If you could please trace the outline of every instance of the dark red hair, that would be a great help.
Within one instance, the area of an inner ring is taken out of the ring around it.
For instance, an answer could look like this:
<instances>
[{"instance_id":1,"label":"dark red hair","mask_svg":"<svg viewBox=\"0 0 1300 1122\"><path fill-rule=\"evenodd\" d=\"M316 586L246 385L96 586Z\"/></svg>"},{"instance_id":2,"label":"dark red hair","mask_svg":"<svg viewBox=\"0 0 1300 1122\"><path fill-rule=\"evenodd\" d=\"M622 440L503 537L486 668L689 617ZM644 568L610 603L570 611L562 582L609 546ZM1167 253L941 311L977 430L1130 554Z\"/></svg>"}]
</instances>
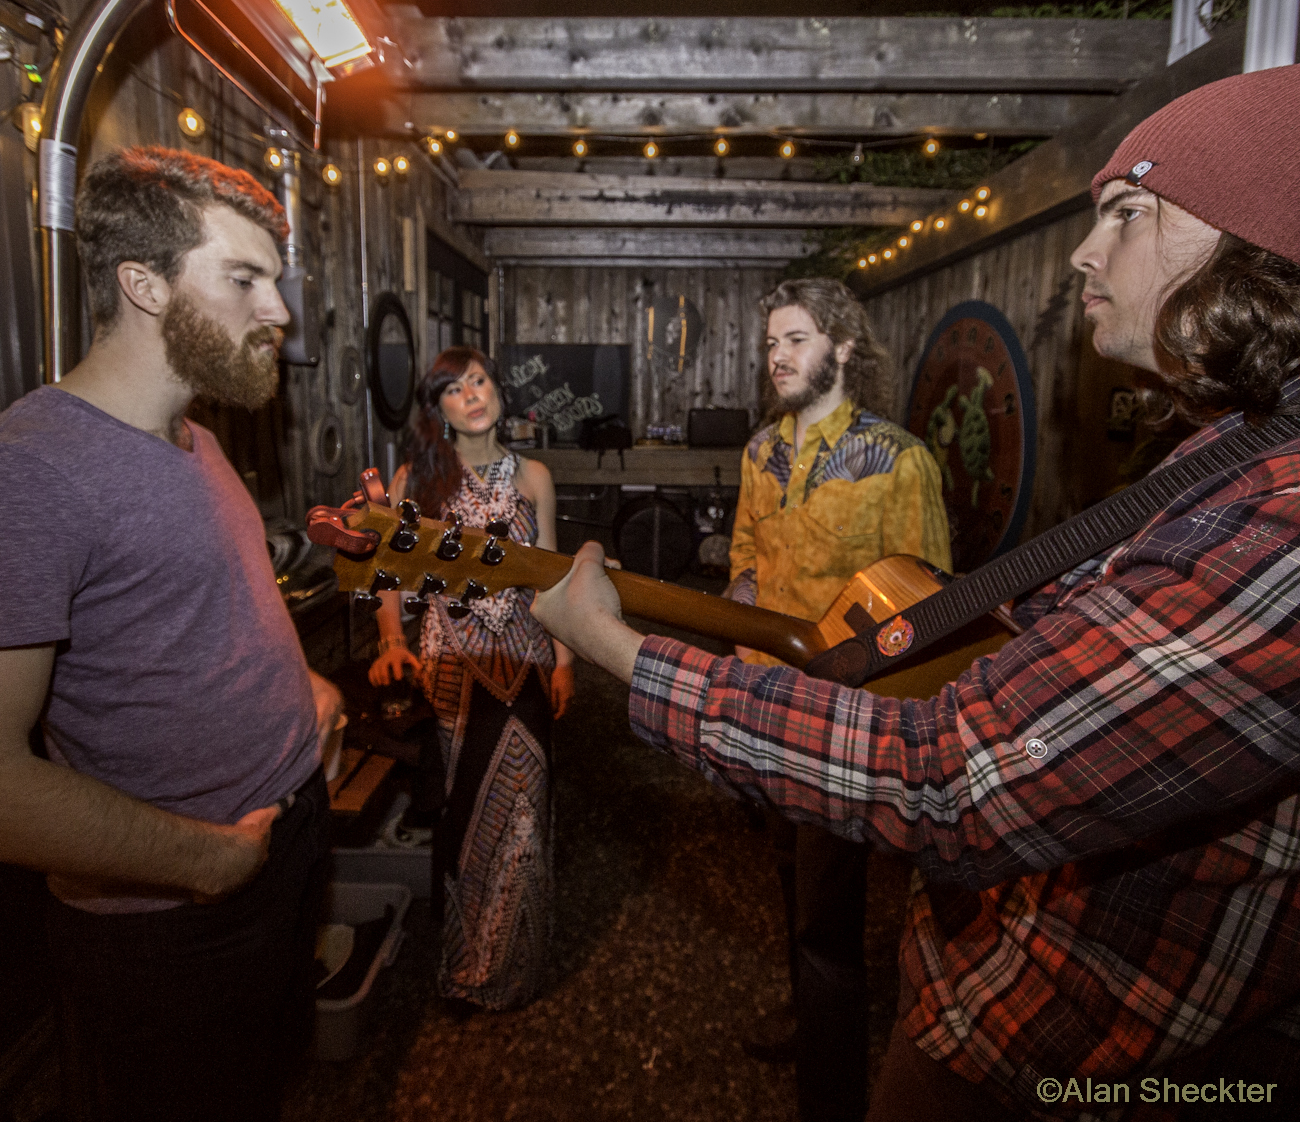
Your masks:
<instances>
[{"instance_id":1,"label":"dark red hair","mask_svg":"<svg viewBox=\"0 0 1300 1122\"><path fill-rule=\"evenodd\" d=\"M463 345L442 350L416 387L415 396L419 408L408 449L407 460L411 476L405 493L417 502L427 517L438 517L441 508L460 488L464 470L457 453L453 439L444 438L444 418L439 408L440 398L447 387L464 376L472 363L479 364L496 387L499 400L501 395L491 360L477 349Z\"/></svg>"}]
</instances>

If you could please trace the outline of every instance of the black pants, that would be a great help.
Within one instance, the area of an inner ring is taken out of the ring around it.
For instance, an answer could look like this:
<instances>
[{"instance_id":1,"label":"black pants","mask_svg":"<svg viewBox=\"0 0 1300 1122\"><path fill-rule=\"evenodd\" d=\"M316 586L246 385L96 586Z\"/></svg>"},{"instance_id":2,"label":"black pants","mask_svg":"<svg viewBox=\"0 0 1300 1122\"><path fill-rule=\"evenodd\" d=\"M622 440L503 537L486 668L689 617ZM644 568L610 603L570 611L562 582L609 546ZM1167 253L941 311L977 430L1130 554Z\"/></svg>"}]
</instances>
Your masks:
<instances>
[{"instance_id":1,"label":"black pants","mask_svg":"<svg viewBox=\"0 0 1300 1122\"><path fill-rule=\"evenodd\" d=\"M803 824L794 828L794 861L780 872L787 899L787 919L791 935L791 976L797 1025L795 1044L797 1095L801 1122L862 1122L867 1103L867 978L863 954L868 847L841 839L818 827Z\"/></svg>"},{"instance_id":2,"label":"black pants","mask_svg":"<svg viewBox=\"0 0 1300 1122\"><path fill-rule=\"evenodd\" d=\"M253 882L233 896L212 905L184 905L161 912L98 916L49 900L48 930L61 1021L64 1111L68 1122L257 1122L278 1118L284 1080L309 1043L314 1013L311 973L314 943L328 869L328 792L319 770L273 827L269 859Z\"/></svg>"}]
</instances>

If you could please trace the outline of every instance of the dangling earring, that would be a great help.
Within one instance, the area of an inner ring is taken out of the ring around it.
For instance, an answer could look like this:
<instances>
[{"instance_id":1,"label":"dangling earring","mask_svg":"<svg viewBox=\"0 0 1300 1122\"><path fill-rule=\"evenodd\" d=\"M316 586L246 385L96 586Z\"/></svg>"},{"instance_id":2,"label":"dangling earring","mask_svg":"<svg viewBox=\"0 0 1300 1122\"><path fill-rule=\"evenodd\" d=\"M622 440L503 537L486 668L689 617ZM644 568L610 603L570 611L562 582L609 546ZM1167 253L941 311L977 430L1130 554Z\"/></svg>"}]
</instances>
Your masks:
<instances>
[{"instance_id":1,"label":"dangling earring","mask_svg":"<svg viewBox=\"0 0 1300 1122\"><path fill-rule=\"evenodd\" d=\"M444 419L443 432L443 440L450 441L452 437L452 430L448 420Z\"/></svg>"}]
</instances>

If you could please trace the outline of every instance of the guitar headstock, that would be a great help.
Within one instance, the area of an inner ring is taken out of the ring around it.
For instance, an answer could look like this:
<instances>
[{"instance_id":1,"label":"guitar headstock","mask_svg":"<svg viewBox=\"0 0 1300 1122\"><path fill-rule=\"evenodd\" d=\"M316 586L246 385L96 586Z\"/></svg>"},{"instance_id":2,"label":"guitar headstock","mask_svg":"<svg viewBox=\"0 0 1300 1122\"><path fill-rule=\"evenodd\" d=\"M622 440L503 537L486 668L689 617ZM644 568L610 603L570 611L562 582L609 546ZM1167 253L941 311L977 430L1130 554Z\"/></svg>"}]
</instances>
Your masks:
<instances>
[{"instance_id":1,"label":"guitar headstock","mask_svg":"<svg viewBox=\"0 0 1300 1122\"><path fill-rule=\"evenodd\" d=\"M339 550L334 561L340 589L376 597L381 590L411 593L424 599L437 594L457 601L447 609L454 617L465 614L471 601L517 586L546 587L554 581L544 579L532 555L559 556L510 540L505 522L491 523L486 531L464 526L458 519L445 522L423 518L416 503L406 499L393 508L370 502L346 514L345 523L349 531L361 531L378 544L366 555Z\"/></svg>"}]
</instances>

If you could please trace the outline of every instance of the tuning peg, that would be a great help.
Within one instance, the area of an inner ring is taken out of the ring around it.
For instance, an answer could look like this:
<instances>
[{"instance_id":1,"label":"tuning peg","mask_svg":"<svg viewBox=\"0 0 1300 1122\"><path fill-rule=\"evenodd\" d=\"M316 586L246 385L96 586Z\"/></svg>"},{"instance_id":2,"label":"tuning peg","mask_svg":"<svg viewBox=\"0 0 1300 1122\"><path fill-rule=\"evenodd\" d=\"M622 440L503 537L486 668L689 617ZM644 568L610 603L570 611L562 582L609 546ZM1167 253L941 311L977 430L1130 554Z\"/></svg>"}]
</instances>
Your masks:
<instances>
[{"instance_id":1,"label":"tuning peg","mask_svg":"<svg viewBox=\"0 0 1300 1122\"><path fill-rule=\"evenodd\" d=\"M446 581L426 572L423 576L423 580L416 594L422 599L440 594L446 589Z\"/></svg>"},{"instance_id":2,"label":"tuning peg","mask_svg":"<svg viewBox=\"0 0 1300 1122\"><path fill-rule=\"evenodd\" d=\"M450 512L449 517L452 523L445 532L436 552L438 558L445 561L453 561L457 559L462 551L463 547L461 540L463 520L456 512Z\"/></svg>"},{"instance_id":3,"label":"tuning peg","mask_svg":"<svg viewBox=\"0 0 1300 1122\"><path fill-rule=\"evenodd\" d=\"M507 538L509 535L509 525L507 521L503 519L494 519L486 524L485 529L488 534L494 537L501 538Z\"/></svg>"},{"instance_id":4,"label":"tuning peg","mask_svg":"<svg viewBox=\"0 0 1300 1122\"><path fill-rule=\"evenodd\" d=\"M422 615L429 609L430 603L428 600L416 597L405 597L403 604L404 609L411 614Z\"/></svg>"},{"instance_id":5,"label":"tuning peg","mask_svg":"<svg viewBox=\"0 0 1300 1122\"><path fill-rule=\"evenodd\" d=\"M401 580L397 575L382 568L378 568L375 572L368 594L373 597L378 597L379 592L397 590L401 585Z\"/></svg>"},{"instance_id":6,"label":"tuning peg","mask_svg":"<svg viewBox=\"0 0 1300 1122\"><path fill-rule=\"evenodd\" d=\"M448 605L447 610L449 616L454 619L464 619L470 611L470 603L474 600L486 597L488 593L487 588L476 580L469 579L459 601Z\"/></svg>"},{"instance_id":7,"label":"tuning peg","mask_svg":"<svg viewBox=\"0 0 1300 1122\"><path fill-rule=\"evenodd\" d=\"M499 539L508 539L508 525L504 520L498 519L489 522L485 528L490 535L479 558L482 563L488 565L497 565L505 558L505 550L499 543Z\"/></svg>"}]
</instances>

